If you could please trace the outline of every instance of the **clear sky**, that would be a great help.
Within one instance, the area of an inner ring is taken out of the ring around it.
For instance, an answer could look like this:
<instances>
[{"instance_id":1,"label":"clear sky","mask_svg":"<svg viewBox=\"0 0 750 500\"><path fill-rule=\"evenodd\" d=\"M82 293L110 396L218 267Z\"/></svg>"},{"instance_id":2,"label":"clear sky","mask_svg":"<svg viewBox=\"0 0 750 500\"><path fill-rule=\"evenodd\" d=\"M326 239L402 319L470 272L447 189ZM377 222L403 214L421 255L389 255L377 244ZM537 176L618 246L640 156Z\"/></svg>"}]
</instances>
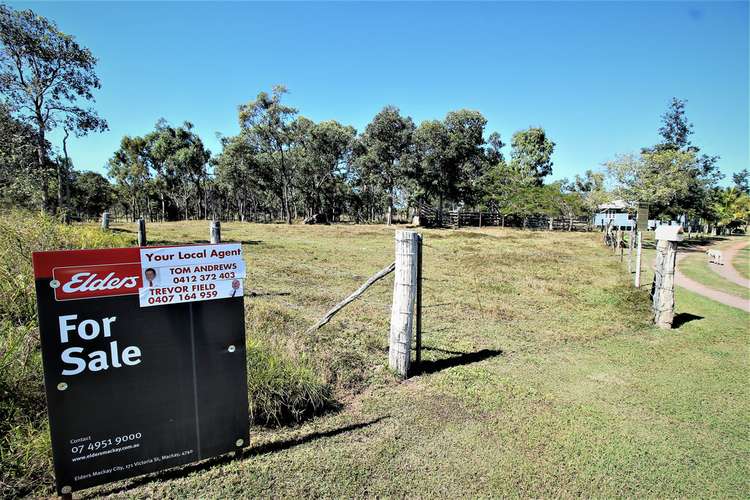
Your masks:
<instances>
[{"instance_id":1,"label":"clear sky","mask_svg":"<svg viewBox=\"0 0 750 500\"><path fill-rule=\"evenodd\" d=\"M514 131L530 126L543 126L556 143L553 178L570 177L614 157L658 142L659 119L672 96L688 99L687 112L696 129L692 141L706 153L721 155L719 166L725 175L749 166L748 3L711 2L415 3L10 3L16 8L28 7L53 20L96 54L102 86L95 107L110 124L110 132L73 140L69 149L77 168L101 171L123 136L149 133L160 116L175 124L190 120L213 153L221 150L215 133L237 133L237 107L278 82L289 87L288 102L315 121L333 119L361 130L384 105L394 104L416 121L443 117L450 110L465 108L480 110L488 120L487 133L498 130L506 143Z\"/></svg>"}]
</instances>

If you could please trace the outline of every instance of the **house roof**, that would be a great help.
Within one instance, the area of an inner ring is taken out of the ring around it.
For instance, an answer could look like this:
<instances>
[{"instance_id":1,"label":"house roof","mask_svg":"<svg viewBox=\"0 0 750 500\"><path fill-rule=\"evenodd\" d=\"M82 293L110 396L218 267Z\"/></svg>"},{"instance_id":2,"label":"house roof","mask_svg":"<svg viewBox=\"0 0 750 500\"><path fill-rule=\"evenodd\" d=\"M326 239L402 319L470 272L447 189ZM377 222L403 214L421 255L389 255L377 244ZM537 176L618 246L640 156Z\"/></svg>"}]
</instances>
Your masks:
<instances>
[{"instance_id":1,"label":"house roof","mask_svg":"<svg viewBox=\"0 0 750 500\"><path fill-rule=\"evenodd\" d=\"M632 204L623 200L613 200L611 202L599 205L598 208L600 211L609 210L625 210L631 207Z\"/></svg>"}]
</instances>

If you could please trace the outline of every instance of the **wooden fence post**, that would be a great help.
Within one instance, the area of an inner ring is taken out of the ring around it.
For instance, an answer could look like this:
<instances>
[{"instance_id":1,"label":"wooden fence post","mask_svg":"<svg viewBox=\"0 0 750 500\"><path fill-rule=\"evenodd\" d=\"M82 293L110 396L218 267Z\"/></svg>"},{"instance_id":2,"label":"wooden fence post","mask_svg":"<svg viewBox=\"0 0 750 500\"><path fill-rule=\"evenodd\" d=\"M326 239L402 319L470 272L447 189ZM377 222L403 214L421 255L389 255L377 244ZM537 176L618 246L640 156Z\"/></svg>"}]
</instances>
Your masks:
<instances>
[{"instance_id":1,"label":"wooden fence post","mask_svg":"<svg viewBox=\"0 0 750 500\"><path fill-rule=\"evenodd\" d=\"M417 267L419 242L417 233L412 231L397 231L395 238L395 265L393 299L389 340L389 367L402 377L407 377L409 368L414 309L417 289Z\"/></svg>"},{"instance_id":2,"label":"wooden fence post","mask_svg":"<svg viewBox=\"0 0 750 500\"><path fill-rule=\"evenodd\" d=\"M635 281L634 283L636 288L640 288L641 280L641 271L642 249L642 233L639 229L637 232L637 241L636 260Z\"/></svg>"},{"instance_id":3,"label":"wooden fence post","mask_svg":"<svg viewBox=\"0 0 750 500\"><path fill-rule=\"evenodd\" d=\"M423 266L423 235L418 233L417 273L416 310L416 349L415 358L417 366L421 361L422 333L422 296Z\"/></svg>"},{"instance_id":4,"label":"wooden fence post","mask_svg":"<svg viewBox=\"0 0 750 500\"><path fill-rule=\"evenodd\" d=\"M210 224L210 240L211 244L221 243L221 236L220 221L214 219Z\"/></svg>"},{"instance_id":5,"label":"wooden fence post","mask_svg":"<svg viewBox=\"0 0 750 500\"><path fill-rule=\"evenodd\" d=\"M108 230L109 228L110 216L109 212L106 211L102 213L101 224L101 229L104 230Z\"/></svg>"},{"instance_id":6,"label":"wooden fence post","mask_svg":"<svg viewBox=\"0 0 750 500\"><path fill-rule=\"evenodd\" d=\"M632 259L634 244L634 240L635 232L633 228L631 227L628 238L628 270L629 274L632 273Z\"/></svg>"},{"instance_id":7,"label":"wooden fence post","mask_svg":"<svg viewBox=\"0 0 750 500\"><path fill-rule=\"evenodd\" d=\"M674 316L674 278L677 250L677 243L682 239L680 235L682 230L680 226L663 226L662 230L657 229L656 240L656 262L651 293L653 317L654 324L659 327L668 329L672 327Z\"/></svg>"},{"instance_id":8,"label":"wooden fence post","mask_svg":"<svg viewBox=\"0 0 750 500\"><path fill-rule=\"evenodd\" d=\"M137 221L138 227L138 246L142 247L147 246L146 227L145 219L141 218Z\"/></svg>"}]
</instances>

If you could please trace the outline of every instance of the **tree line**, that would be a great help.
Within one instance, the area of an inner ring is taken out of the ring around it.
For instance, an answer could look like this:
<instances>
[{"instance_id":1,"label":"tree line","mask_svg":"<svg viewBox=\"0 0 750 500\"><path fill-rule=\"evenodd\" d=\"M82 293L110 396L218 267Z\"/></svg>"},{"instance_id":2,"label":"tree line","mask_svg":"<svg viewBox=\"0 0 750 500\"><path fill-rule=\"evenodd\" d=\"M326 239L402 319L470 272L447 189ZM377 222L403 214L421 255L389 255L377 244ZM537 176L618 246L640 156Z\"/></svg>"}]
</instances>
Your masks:
<instances>
[{"instance_id":1,"label":"tree line","mask_svg":"<svg viewBox=\"0 0 750 500\"><path fill-rule=\"evenodd\" d=\"M204 218L330 222L345 219L358 222L390 221L409 216L409 209L426 203L439 211L464 207L493 211L509 216L549 215L571 217L595 212L598 205L612 198L649 202L656 217L688 216L728 225L747 220L747 171L738 175L733 189L718 188L717 157L704 154L689 140L693 130L685 114L685 101L674 99L662 119L660 143L606 163L603 171L589 170L573 179L544 183L552 171L555 144L540 126L517 131L506 146L498 132L487 131L487 120L479 111L462 109L449 112L442 118L417 123L394 106L385 106L361 132L334 120L315 122L284 102L288 89L279 85L238 107L239 134L221 137L221 151L209 152L189 121L176 125L161 120L143 136L125 136L106 164L107 176L75 170L67 151L67 139L107 130L107 123L91 106L99 84L93 54L48 20L28 10L16 10L0 4L0 128L0 202L6 206L34 207L82 219L95 218L108 209L132 219L173 220ZM52 129L62 131L62 143L53 147L47 136Z\"/></svg>"}]
</instances>

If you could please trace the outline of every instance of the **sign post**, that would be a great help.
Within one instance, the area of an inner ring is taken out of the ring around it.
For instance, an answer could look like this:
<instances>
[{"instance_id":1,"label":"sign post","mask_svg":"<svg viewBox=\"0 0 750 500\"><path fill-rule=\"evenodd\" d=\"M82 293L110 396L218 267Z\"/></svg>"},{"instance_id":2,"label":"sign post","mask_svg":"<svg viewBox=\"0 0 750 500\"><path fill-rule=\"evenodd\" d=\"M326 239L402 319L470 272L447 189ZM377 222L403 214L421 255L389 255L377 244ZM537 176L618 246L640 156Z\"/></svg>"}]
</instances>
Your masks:
<instances>
[{"instance_id":1,"label":"sign post","mask_svg":"<svg viewBox=\"0 0 750 500\"><path fill-rule=\"evenodd\" d=\"M248 441L248 402L246 372L243 290L245 268L240 244L39 252L33 255L41 341L57 494L66 495L84 488L168 468L241 449Z\"/></svg>"},{"instance_id":2,"label":"sign post","mask_svg":"<svg viewBox=\"0 0 750 500\"><path fill-rule=\"evenodd\" d=\"M637 239L636 262L636 267L634 283L636 288L640 288L641 276L642 235L643 232L648 230L649 204L644 202L638 202L637 209L636 225Z\"/></svg>"}]
</instances>

